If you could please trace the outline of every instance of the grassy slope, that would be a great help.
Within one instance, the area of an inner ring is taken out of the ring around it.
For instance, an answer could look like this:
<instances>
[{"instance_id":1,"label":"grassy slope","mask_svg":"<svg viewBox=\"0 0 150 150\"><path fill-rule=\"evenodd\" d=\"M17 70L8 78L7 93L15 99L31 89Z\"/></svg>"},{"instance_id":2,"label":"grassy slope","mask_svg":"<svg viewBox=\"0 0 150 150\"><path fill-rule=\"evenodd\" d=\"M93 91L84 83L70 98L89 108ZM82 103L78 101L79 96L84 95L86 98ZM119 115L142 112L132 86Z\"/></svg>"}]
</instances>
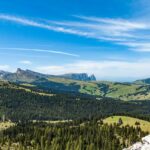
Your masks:
<instances>
[{"instance_id":1,"label":"grassy slope","mask_svg":"<svg viewBox=\"0 0 150 150\"><path fill-rule=\"evenodd\" d=\"M140 124L141 129L144 131L148 131L150 134L150 122L135 118L131 117L121 116L111 116L113 117L109 117L103 120L105 122L103 123L113 124L118 122L119 118L121 118L123 122L123 126L128 125L135 127L136 127L135 122L139 122Z\"/></svg>"},{"instance_id":2,"label":"grassy slope","mask_svg":"<svg viewBox=\"0 0 150 150\"><path fill-rule=\"evenodd\" d=\"M110 97L119 98L125 100L145 100L150 99L150 89L148 92L148 88L147 86L143 86L134 84L130 84L114 83L108 83L109 89L106 95L106 96Z\"/></svg>"},{"instance_id":3,"label":"grassy slope","mask_svg":"<svg viewBox=\"0 0 150 150\"><path fill-rule=\"evenodd\" d=\"M150 86L148 85L131 84L127 84L111 82L104 81L98 82L88 82L73 80L66 79L60 78L49 78L49 81L52 81L58 83L63 83L63 84L68 86L71 85L77 85L81 88L78 89L79 92L92 95L97 95L109 97L122 99L123 100L149 100L150 98Z\"/></svg>"},{"instance_id":4,"label":"grassy slope","mask_svg":"<svg viewBox=\"0 0 150 150\"><path fill-rule=\"evenodd\" d=\"M67 91L68 90L73 90L72 88L76 87L74 90L78 89L77 90L78 92L92 95L103 96L109 97L116 98L124 100L150 100L150 85L129 84L127 84L119 83L103 81L92 82L88 82L73 80L70 79L58 78L53 77L48 79L50 81L56 83L57 90L58 90L64 86L60 87L60 83L66 87L68 87ZM19 88L28 91L26 92L31 92L30 88L36 85L31 84L24 84L19 87ZM52 96L52 94L40 93L34 93L37 94L51 96ZM58 86L57 84L58 82ZM53 89L53 86L52 87Z\"/></svg>"},{"instance_id":5,"label":"grassy slope","mask_svg":"<svg viewBox=\"0 0 150 150\"><path fill-rule=\"evenodd\" d=\"M33 87L35 85L27 84L20 84L24 86L18 86L14 84L12 84L6 81L0 81L0 88L5 88L18 89L23 90L27 92L31 92L31 93L45 96L53 96L54 94L47 93L41 92L37 92L30 89L30 87Z\"/></svg>"},{"instance_id":6,"label":"grassy slope","mask_svg":"<svg viewBox=\"0 0 150 150\"><path fill-rule=\"evenodd\" d=\"M49 81L52 81L58 83L62 83L67 86L74 85L78 85L80 86L79 91L79 92L87 94L96 95L102 95L102 93L99 89L98 84L97 86L96 82L87 82L75 80L60 78L49 78Z\"/></svg>"}]
</instances>

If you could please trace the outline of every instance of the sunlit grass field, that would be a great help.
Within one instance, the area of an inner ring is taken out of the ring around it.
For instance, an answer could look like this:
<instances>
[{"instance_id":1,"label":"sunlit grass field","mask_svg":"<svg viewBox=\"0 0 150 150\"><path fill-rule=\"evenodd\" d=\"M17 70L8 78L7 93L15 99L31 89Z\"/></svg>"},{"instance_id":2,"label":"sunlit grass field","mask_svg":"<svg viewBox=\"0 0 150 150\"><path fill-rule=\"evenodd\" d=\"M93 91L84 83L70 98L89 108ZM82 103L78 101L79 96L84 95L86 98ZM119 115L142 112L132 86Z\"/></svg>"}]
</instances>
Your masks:
<instances>
[{"instance_id":1,"label":"sunlit grass field","mask_svg":"<svg viewBox=\"0 0 150 150\"><path fill-rule=\"evenodd\" d=\"M139 126L142 130L150 133L150 122L135 118L131 117L123 116L111 116L113 117L109 117L103 120L104 124L105 123L111 124L118 123L119 118L121 118L123 122L122 126L126 126L127 125L135 127L138 126L134 124L137 122L141 123L140 124Z\"/></svg>"},{"instance_id":2,"label":"sunlit grass field","mask_svg":"<svg viewBox=\"0 0 150 150\"><path fill-rule=\"evenodd\" d=\"M12 126L16 125L15 124L9 121L5 122L0 122L0 131L4 130L11 127Z\"/></svg>"}]
</instances>

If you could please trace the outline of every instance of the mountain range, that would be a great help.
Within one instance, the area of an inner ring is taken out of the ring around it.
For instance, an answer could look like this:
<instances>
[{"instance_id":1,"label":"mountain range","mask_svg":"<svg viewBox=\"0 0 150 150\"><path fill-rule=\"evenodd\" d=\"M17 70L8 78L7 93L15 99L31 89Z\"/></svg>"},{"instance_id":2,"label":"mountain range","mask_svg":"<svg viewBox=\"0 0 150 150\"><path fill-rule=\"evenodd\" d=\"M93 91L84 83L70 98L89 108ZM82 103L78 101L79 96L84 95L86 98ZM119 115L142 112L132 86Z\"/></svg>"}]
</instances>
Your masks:
<instances>
[{"instance_id":1,"label":"mountain range","mask_svg":"<svg viewBox=\"0 0 150 150\"><path fill-rule=\"evenodd\" d=\"M45 78L55 77L56 78L62 78L75 80L86 81L96 81L96 77L93 75L88 76L88 74L86 73L74 73L59 75L53 75L43 74L29 70L27 69L28 70L23 70L19 68L18 68L16 72L14 73L2 71L0 71L0 77L1 79L10 81L15 82L32 82L38 79Z\"/></svg>"},{"instance_id":2,"label":"mountain range","mask_svg":"<svg viewBox=\"0 0 150 150\"><path fill-rule=\"evenodd\" d=\"M34 88L47 91L49 93L79 93L96 96L105 97L109 97L117 99L129 101L130 100L150 100L150 79L144 79L135 81L131 83L110 82L108 81L97 81L95 76L93 75L88 76L88 74L84 73L75 73L60 75L52 75L44 74L36 72L29 70L22 70L19 67L15 73L0 71L0 79L8 81L13 82L21 86L27 87Z\"/></svg>"}]
</instances>

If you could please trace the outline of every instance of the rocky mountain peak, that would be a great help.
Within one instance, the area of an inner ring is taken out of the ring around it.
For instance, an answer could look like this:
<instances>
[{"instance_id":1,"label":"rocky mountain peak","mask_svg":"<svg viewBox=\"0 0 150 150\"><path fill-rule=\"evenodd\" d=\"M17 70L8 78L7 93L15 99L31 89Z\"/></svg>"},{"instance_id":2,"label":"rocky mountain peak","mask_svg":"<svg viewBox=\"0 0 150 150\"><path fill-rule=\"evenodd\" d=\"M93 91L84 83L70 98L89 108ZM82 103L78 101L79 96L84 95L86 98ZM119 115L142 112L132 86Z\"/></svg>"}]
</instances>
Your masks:
<instances>
[{"instance_id":1,"label":"rocky mountain peak","mask_svg":"<svg viewBox=\"0 0 150 150\"><path fill-rule=\"evenodd\" d=\"M90 77L89 75L90 80L92 81L96 81L96 78L94 74L93 73Z\"/></svg>"},{"instance_id":2,"label":"rocky mountain peak","mask_svg":"<svg viewBox=\"0 0 150 150\"><path fill-rule=\"evenodd\" d=\"M16 74L21 74L25 72L25 71L19 68L17 68Z\"/></svg>"},{"instance_id":3,"label":"rocky mountain peak","mask_svg":"<svg viewBox=\"0 0 150 150\"><path fill-rule=\"evenodd\" d=\"M87 73L69 73L71 74L66 74L59 76L62 77L70 79L84 81L96 81L96 78L93 74L90 76L89 77Z\"/></svg>"}]
</instances>

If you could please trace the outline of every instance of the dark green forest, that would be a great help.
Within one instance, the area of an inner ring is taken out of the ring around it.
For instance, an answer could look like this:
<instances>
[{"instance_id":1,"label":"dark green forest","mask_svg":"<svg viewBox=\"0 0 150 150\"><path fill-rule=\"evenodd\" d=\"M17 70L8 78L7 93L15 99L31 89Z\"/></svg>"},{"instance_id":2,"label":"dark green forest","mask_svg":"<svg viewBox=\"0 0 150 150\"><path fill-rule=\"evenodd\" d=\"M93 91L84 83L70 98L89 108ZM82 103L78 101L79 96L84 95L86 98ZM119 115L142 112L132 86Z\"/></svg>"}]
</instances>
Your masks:
<instances>
[{"instance_id":1,"label":"dark green forest","mask_svg":"<svg viewBox=\"0 0 150 150\"><path fill-rule=\"evenodd\" d=\"M127 102L116 100L109 98L102 98L99 100L96 99L96 97L70 94L69 95L65 94L58 94L51 96L45 96L37 94L23 90L12 88L7 87L3 88L0 88L0 113L1 115L5 115L7 119L9 119L13 121L26 120L41 120L74 119L84 118L88 119L94 116L95 117L108 116L116 114L120 114L131 115L135 116L140 114L142 116L149 116L150 112L150 101L137 101Z\"/></svg>"},{"instance_id":2,"label":"dark green forest","mask_svg":"<svg viewBox=\"0 0 150 150\"><path fill-rule=\"evenodd\" d=\"M106 97L89 96L89 95L73 93L65 94L67 93L54 93L51 95L47 96L48 91L43 91L39 89L29 89L31 90L22 89L22 87L8 82L1 82L0 91L0 118L2 122L4 115L5 117L5 121L11 121L15 123L15 125L5 130L0 130L0 146L2 150L48 150L120 150L132 144L137 141L142 137L148 134L148 133L142 131L138 125L136 128L129 126L121 126L118 124L110 125L102 123L103 118L114 115L121 115L132 116L146 120L150 121L150 101L130 101L128 102L110 98ZM68 122L52 124L53 123L46 123L47 120L73 120ZM45 95L39 95L40 92L45 92Z\"/></svg>"},{"instance_id":3,"label":"dark green forest","mask_svg":"<svg viewBox=\"0 0 150 150\"><path fill-rule=\"evenodd\" d=\"M76 121L65 123L51 124L43 123L45 122L31 123L32 122L18 124L18 125L10 128L2 132L1 131L0 142L1 147L9 149L14 147L14 150L70 150L121 150L137 141L148 133L142 131L139 127L135 128L127 126L123 127L116 124L112 125L103 124L103 121L92 120L90 121Z\"/></svg>"}]
</instances>

